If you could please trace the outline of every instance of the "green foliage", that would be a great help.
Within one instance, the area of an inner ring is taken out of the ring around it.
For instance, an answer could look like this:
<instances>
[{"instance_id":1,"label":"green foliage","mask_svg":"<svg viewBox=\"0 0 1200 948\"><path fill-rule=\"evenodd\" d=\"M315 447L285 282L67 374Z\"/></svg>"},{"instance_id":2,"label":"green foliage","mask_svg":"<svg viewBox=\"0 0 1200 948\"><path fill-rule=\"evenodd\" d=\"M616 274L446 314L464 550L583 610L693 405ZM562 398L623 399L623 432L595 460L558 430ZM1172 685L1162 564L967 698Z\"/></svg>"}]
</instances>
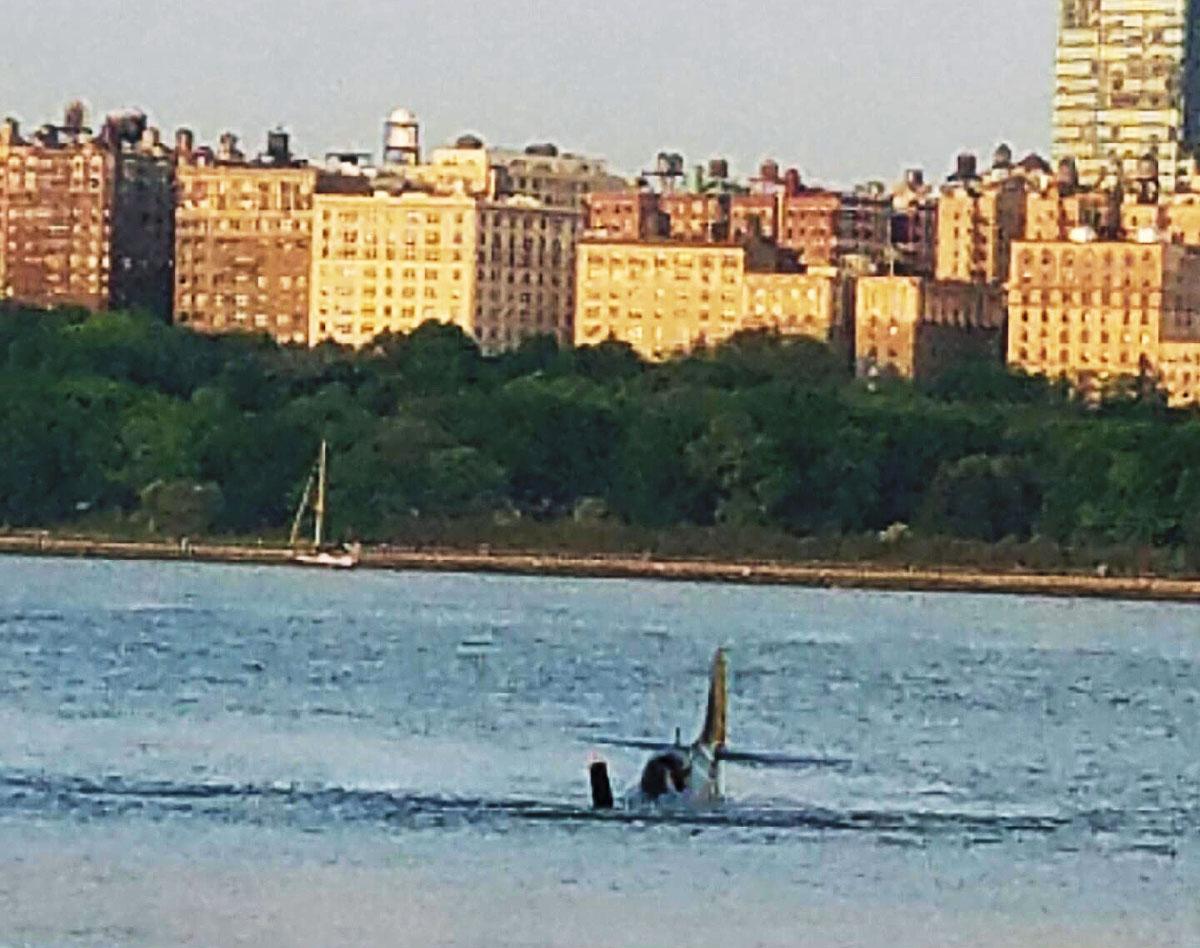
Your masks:
<instances>
[{"instance_id":1,"label":"green foliage","mask_svg":"<svg viewBox=\"0 0 1200 948\"><path fill-rule=\"evenodd\" d=\"M1071 545L1110 550L1109 563L1123 563L1119 550L1173 549L1175 559L1200 567L1200 419L1167 409L1149 377L1114 386L1089 401L1047 382L981 363L958 365L923 387L892 380L865 386L852 379L844 356L812 341L761 333L740 334L723 346L658 365L646 365L624 344L562 350L551 337L534 338L502 356L484 356L471 338L453 326L426 324L407 337L383 336L361 353L326 344L311 350L281 348L261 336L204 337L129 313L42 312L0 307L0 525L25 526L148 519L160 533L284 533L322 438L330 444L330 526L334 537L376 540L453 535L503 520L531 536L590 536L595 543L645 542L660 550L721 544L810 555L979 557L986 543L1037 564L1063 563ZM895 523L913 525L894 543L880 543L877 534Z\"/></svg>"},{"instance_id":2,"label":"green foliage","mask_svg":"<svg viewBox=\"0 0 1200 948\"><path fill-rule=\"evenodd\" d=\"M922 503L918 524L927 532L995 542L1007 537L1027 538L1031 534L1040 504L1040 490L1028 463L1022 459L973 455L942 465Z\"/></svg>"},{"instance_id":3,"label":"green foliage","mask_svg":"<svg viewBox=\"0 0 1200 948\"><path fill-rule=\"evenodd\" d=\"M147 518L150 531L177 537L200 535L210 532L218 520L223 502L221 491L214 483L201 484L190 480L159 480L150 484L141 491L141 509Z\"/></svg>"}]
</instances>

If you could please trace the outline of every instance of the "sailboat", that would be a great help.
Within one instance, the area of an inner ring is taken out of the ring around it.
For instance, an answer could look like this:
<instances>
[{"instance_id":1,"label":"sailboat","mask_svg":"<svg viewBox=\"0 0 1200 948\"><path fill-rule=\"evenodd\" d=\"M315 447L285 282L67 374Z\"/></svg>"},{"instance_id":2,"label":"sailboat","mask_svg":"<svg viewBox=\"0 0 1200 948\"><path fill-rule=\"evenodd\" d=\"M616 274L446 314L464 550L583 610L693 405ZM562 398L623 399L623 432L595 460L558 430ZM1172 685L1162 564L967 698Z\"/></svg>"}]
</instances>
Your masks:
<instances>
[{"instance_id":1,"label":"sailboat","mask_svg":"<svg viewBox=\"0 0 1200 948\"><path fill-rule=\"evenodd\" d=\"M324 524L327 506L328 484L328 453L327 442L322 438L316 468L310 475L293 521L289 544L293 550L292 561L300 564L336 568L352 568L358 565L359 557L358 543L349 549L339 547L332 549L325 547ZM301 550L297 548L300 529L310 502L313 510L314 534L311 550ZM316 489L315 502L312 502L314 485Z\"/></svg>"}]
</instances>

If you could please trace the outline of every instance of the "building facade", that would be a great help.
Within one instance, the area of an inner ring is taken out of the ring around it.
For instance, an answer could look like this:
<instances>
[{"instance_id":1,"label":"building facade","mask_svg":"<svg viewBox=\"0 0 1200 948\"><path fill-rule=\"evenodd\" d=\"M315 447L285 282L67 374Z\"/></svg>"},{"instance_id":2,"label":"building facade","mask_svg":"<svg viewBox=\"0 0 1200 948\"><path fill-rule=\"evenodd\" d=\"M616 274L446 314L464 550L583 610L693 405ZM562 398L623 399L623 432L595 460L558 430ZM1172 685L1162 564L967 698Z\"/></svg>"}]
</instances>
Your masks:
<instances>
[{"instance_id":1,"label":"building facade","mask_svg":"<svg viewBox=\"0 0 1200 948\"><path fill-rule=\"evenodd\" d=\"M1197 61L1200 36L1200 13L1189 0L1061 0L1055 75L1053 157L1075 159L1084 183L1097 184L1111 166L1132 173L1138 159L1152 151L1162 164L1164 189L1173 192L1179 179L1189 174L1189 161L1200 141L1200 65Z\"/></svg>"},{"instance_id":2,"label":"building facade","mask_svg":"<svg viewBox=\"0 0 1200 948\"><path fill-rule=\"evenodd\" d=\"M1002 288L989 284L934 280L913 276L873 276L857 280L854 322L856 373L863 377L890 376L915 379L928 377L959 361L974 358L1003 362L1004 295Z\"/></svg>"},{"instance_id":3,"label":"building facade","mask_svg":"<svg viewBox=\"0 0 1200 948\"><path fill-rule=\"evenodd\" d=\"M849 268L859 272L872 272L883 266L890 243L891 200L886 195L869 193L843 193L818 189L802 189L794 192L786 191L780 197L778 240L780 246L796 251L807 266Z\"/></svg>"},{"instance_id":4,"label":"building facade","mask_svg":"<svg viewBox=\"0 0 1200 948\"><path fill-rule=\"evenodd\" d=\"M647 240L665 237L668 229L667 220L659 207L659 195L646 189L626 189L617 191L596 192L586 197L584 217L584 230L589 235L607 239Z\"/></svg>"},{"instance_id":5,"label":"building facade","mask_svg":"<svg viewBox=\"0 0 1200 948\"><path fill-rule=\"evenodd\" d=\"M891 192L890 243L884 262L886 272L893 274L933 277L936 269L938 198L936 189L926 182L922 169L909 169Z\"/></svg>"},{"instance_id":6,"label":"building facade","mask_svg":"<svg viewBox=\"0 0 1200 948\"><path fill-rule=\"evenodd\" d=\"M935 277L938 281L1001 284L1008 278L1012 242L1024 236L1028 179L1011 168L1007 152L998 151L997 159L991 170L984 175L977 174L974 157L969 155L960 156L957 171L942 189L937 210L937 243Z\"/></svg>"},{"instance_id":7,"label":"building facade","mask_svg":"<svg viewBox=\"0 0 1200 948\"><path fill-rule=\"evenodd\" d=\"M595 193L623 190L627 184L623 179L608 172L604 160L560 152L553 144L531 145L523 151L490 147L475 135L462 135L451 145L432 149L427 160L385 165L384 173L392 182L438 193L456 191L480 198L499 198L507 196L528 196L549 208L583 213L588 196Z\"/></svg>"},{"instance_id":8,"label":"building facade","mask_svg":"<svg viewBox=\"0 0 1200 948\"><path fill-rule=\"evenodd\" d=\"M0 129L0 165L4 172L0 180L0 296L13 301L43 307L70 305L96 310L107 309L111 296L111 247L113 207L115 200L115 160L111 150L80 128L66 130L47 126L25 140L16 122L10 119Z\"/></svg>"},{"instance_id":9,"label":"building facade","mask_svg":"<svg viewBox=\"0 0 1200 948\"><path fill-rule=\"evenodd\" d=\"M839 344L848 339L845 282L833 272L783 272L774 266L759 267L754 250L738 244L667 241L616 241L587 237L577 250L575 345L595 345L611 339L627 343L645 359L658 360L721 343L743 329L769 329Z\"/></svg>"},{"instance_id":10,"label":"building facade","mask_svg":"<svg viewBox=\"0 0 1200 948\"><path fill-rule=\"evenodd\" d=\"M0 125L0 298L36 306L80 306L94 311L118 307L141 308L169 319L172 254L173 160L139 110L110 113L98 135L85 128L82 105L71 104L61 126L44 125L28 138L22 137L18 123L10 119Z\"/></svg>"},{"instance_id":11,"label":"building facade","mask_svg":"<svg viewBox=\"0 0 1200 948\"><path fill-rule=\"evenodd\" d=\"M1173 403L1193 402L1200 379L1195 373L1196 356L1200 354L1200 250L1156 241L1149 242L1113 241L1017 243L1014 247L1014 270L1008 288L1008 362L1012 366L1031 373L1066 379L1085 392L1096 391L1120 377L1140 377L1165 386Z\"/></svg>"},{"instance_id":12,"label":"building facade","mask_svg":"<svg viewBox=\"0 0 1200 948\"><path fill-rule=\"evenodd\" d=\"M290 157L285 139L276 139L272 154L258 160L246 160L236 149L236 140L227 135L217 153L207 148L193 149L188 134L182 132L177 171L178 193L175 220L176 256L174 304L176 322L202 332L266 332L282 344L308 343L313 204L319 173Z\"/></svg>"},{"instance_id":13,"label":"building facade","mask_svg":"<svg viewBox=\"0 0 1200 948\"><path fill-rule=\"evenodd\" d=\"M717 193L697 193L682 190L659 195L659 207L667 221L667 236L674 240L703 243L721 242L729 238L730 195Z\"/></svg>"},{"instance_id":14,"label":"building facade","mask_svg":"<svg viewBox=\"0 0 1200 948\"><path fill-rule=\"evenodd\" d=\"M535 144L520 151L498 148L489 150L491 163L503 171L507 193L531 197L549 208L583 212L588 196L595 193L622 189L626 184L624 179L609 172L606 162L601 159L562 152L553 144Z\"/></svg>"},{"instance_id":15,"label":"building facade","mask_svg":"<svg viewBox=\"0 0 1200 948\"><path fill-rule=\"evenodd\" d=\"M363 194L318 193L316 197L311 279L312 303L309 338L312 345L327 340L358 347L384 332L406 333L429 320L458 325L488 352L511 348L532 335L552 335L564 346L572 342L574 248L581 220L577 212L547 207L529 199L484 200L464 194L377 190Z\"/></svg>"}]
</instances>

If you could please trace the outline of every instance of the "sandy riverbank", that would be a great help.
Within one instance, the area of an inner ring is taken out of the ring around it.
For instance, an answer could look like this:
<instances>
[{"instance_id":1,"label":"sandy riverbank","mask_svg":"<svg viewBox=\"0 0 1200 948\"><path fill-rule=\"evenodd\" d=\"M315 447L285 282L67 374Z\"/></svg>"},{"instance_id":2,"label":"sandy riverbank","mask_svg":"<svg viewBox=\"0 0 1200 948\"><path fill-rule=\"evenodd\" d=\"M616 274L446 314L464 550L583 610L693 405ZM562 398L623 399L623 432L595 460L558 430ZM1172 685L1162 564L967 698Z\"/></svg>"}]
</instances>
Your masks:
<instances>
[{"instance_id":1,"label":"sandy riverbank","mask_svg":"<svg viewBox=\"0 0 1200 948\"><path fill-rule=\"evenodd\" d=\"M1173 601L1200 601L1200 580L1145 577L1105 577L1088 574L1051 574L1013 571L993 572L959 568L898 567L867 563L855 564L691 560L612 555L590 556L501 551L417 550L369 547L362 552L360 568L610 578L635 578L889 590L960 592ZM58 537L45 534L0 534L0 553L123 559L180 560L293 566L290 549L276 546L104 540L80 537Z\"/></svg>"}]
</instances>

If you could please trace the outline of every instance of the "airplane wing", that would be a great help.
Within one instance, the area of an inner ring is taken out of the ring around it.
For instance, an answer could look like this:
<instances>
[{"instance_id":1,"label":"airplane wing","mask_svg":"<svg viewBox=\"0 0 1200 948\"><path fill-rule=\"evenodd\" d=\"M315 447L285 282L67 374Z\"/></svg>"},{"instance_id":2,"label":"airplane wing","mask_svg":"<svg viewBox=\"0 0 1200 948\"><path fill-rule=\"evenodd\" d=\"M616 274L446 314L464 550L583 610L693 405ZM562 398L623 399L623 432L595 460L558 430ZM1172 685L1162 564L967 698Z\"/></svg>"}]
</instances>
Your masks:
<instances>
[{"instance_id":1,"label":"airplane wing","mask_svg":"<svg viewBox=\"0 0 1200 948\"><path fill-rule=\"evenodd\" d=\"M601 736L584 738L586 742L600 745L622 747L653 751L668 750L672 745L667 741L656 741L647 739L633 738L609 737Z\"/></svg>"},{"instance_id":2,"label":"airplane wing","mask_svg":"<svg viewBox=\"0 0 1200 948\"><path fill-rule=\"evenodd\" d=\"M763 768L776 767L784 768L845 767L851 764L850 759L825 757L782 754L767 752L739 751L721 748L716 751L716 757L719 761Z\"/></svg>"},{"instance_id":3,"label":"airplane wing","mask_svg":"<svg viewBox=\"0 0 1200 948\"><path fill-rule=\"evenodd\" d=\"M732 750L725 747L716 750L715 755L719 761L753 767L804 768L828 767L832 768L845 767L853 763L849 759L808 755L796 755L767 752ZM672 745L667 741L633 738L600 736L585 738L587 743L652 751L669 750Z\"/></svg>"}]
</instances>

